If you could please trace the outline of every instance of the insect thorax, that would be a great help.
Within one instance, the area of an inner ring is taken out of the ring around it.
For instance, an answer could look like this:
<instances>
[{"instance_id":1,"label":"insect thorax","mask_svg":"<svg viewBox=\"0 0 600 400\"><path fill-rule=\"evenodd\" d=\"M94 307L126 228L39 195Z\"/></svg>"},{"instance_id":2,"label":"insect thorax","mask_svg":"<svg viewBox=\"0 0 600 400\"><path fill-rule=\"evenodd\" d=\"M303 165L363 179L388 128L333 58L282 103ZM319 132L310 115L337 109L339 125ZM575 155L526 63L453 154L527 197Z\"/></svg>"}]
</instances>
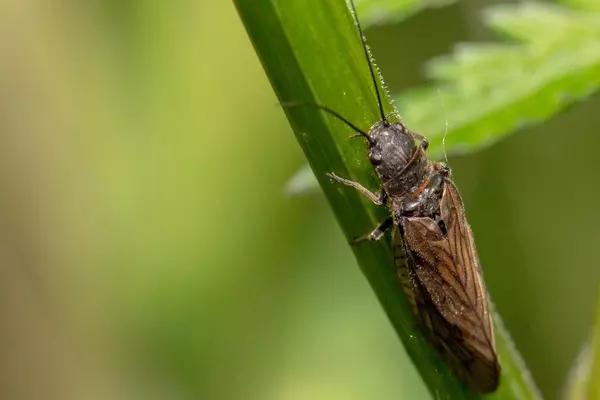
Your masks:
<instances>
[{"instance_id":1,"label":"insect thorax","mask_svg":"<svg viewBox=\"0 0 600 400\"><path fill-rule=\"evenodd\" d=\"M404 181L411 184L411 189L403 196L390 196L392 213L395 218L412 216L437 218L440 214L440 203L443 192L445 180L447 176L446 169L437 169L437 164L429 162L427 166L428 171L420 176L418 175L414 176L416 183Z\"/></svg>"},{"instance_id":2,"label":"insect thorax","mask_svg":"<svg viewBox=\"0 0 600 400\"><path fill-rule=\"evenodd\" d=\"M428 159L422 146L417 146L414 136L400 123L392 123L385 121L381 121L369 130L369 158L389 197L404 197L418 190L427 180L433 169L433 165Z\"/></svg>"}]
</instances>

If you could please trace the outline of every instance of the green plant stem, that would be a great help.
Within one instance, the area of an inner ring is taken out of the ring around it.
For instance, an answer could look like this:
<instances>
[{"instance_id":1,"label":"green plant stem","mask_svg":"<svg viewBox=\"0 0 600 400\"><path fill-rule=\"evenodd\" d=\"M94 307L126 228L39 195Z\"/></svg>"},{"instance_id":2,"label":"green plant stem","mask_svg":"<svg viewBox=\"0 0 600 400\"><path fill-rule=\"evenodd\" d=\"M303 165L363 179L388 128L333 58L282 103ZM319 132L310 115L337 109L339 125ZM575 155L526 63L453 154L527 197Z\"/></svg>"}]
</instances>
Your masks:
<instances>
[{"instance_id":1,"label":"green plant stem","mask_svg":"<svg viewBox=\"0 0 600 400\"><path fill-rule=\"evenodd\" d=\"M276 94L281 102L308 101L329 106L365 130L380 119L377 103L360 39L351 15L344 1L268 0L233 0ZM368 231L385 217L385 210L377 208L354 191L333 183L325 174L331 172L362 183L375 191L378 185L366 156L364 140L358 139L349 140L353 131L338 121L311 107L304 106L285 109L286 114L312 169L348 239ZM460 383L422 335L398 282L389 241L379 243L367 243L351 247L358 262L433 397L441 399L470 399L477 398ZM500 389L489 398L506 399L536 399L534 386L527 379L527 372L502 329L497 330L498 347L503 369ZM384 96L386 112L391 111L388 97Z\"/></svg>"}]
</instances>

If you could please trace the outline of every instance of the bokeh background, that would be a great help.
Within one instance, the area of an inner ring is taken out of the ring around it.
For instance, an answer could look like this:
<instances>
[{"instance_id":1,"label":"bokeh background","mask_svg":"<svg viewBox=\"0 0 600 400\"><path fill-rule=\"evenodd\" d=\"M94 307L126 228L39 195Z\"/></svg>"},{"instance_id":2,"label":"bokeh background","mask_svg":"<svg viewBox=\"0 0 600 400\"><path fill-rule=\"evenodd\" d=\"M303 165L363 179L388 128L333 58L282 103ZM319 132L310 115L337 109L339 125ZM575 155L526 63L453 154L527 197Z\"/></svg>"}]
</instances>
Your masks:
<instances>
[{"instance_id":1,"label":"bokeh background","mask_svg":"<svg viewBox=\"0 0 600 400\"><path fill-rule=\"evenodd\" d=\"M0 356L0 399L378 399L429 398L361 272L321 194L289 199L283 194L286 181L305 162L234 9L229 1L184 0L164 1L130 0L5 0L0 3ZM493 299L546 398L557 399L569 369L591 328L598 278L598 239L600 235L600 190L597 179L600 117L598 98L592 98L541 126L526 129L477 154L449 158L463 195ZM448 52L455 42L490 39L478 17L484 2L469 0L438 10L428 10L397 25L370 29L366 32L388 84L394 92L423 83L422 64L431 57Z\"/></svg>"}]
</instances>

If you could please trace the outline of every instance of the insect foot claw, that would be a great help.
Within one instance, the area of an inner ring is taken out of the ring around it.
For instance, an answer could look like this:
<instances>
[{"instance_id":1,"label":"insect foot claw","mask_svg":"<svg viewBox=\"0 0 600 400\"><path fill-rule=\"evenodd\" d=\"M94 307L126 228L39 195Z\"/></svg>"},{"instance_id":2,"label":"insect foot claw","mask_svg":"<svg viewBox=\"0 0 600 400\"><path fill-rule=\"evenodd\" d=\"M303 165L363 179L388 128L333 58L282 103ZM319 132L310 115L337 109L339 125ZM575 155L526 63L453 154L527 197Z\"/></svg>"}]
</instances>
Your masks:
<instances>
[{"instance_id":1,"label":"insect foot claw","mask_svg":"<svg viewBox=\"0 0 600 400\"><path fill-rule=\"evenodd\" d=\"M365 241L367 241L371 240L370 238L362 237L354 237L353 239L349 241L349 243L351 246L355 246Z\"/></svg>"},{"instance_id":2,"label":"insect foot claw","mask_svg":"<svg viewBox=\"0 0 600 400\"><path fill-rule=\"evenodd\" d=\"M353 237L349 242L349 244L354 245L355 245L361 242L362 240L362 238L360 237Z\"/></svg>"},{"instance_id":3,"label":"insect foot claw","mask_svg":"<svg viewBox=\"0 0 600 400\"><path fill-rule=\"evenodd\" d=\"M329 172L325 174L327 176L335 181L342 183L345 181L344 179L338 176L335 173Z\"/></svg>"}]
</instances>

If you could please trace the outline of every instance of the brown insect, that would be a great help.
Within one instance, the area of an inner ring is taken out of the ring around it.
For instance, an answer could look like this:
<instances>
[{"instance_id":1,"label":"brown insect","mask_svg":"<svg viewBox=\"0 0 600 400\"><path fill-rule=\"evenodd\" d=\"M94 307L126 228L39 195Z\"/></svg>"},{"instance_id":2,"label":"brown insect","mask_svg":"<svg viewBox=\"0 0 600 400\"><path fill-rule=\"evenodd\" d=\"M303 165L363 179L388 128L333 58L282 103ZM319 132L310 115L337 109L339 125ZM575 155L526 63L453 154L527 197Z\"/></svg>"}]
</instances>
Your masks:
<instances>
[{"instance_id":1,"label":"brown insect","mask_svg":"<svg viewBox=\"0 0 600 400\"><path fill-rule=\"evenodd\" d=\"M394 227L394 260L402 285L411 305L427 336L440 354L469 388L476 393L483 394L495 391L499 383L500 368L497 357L493 326L488 304L487 294L471 230L465 216L462 199L451 179L450 170L444 163L429 161L426 156L427 140L409 130L401 123L391 123L384 119L373 127L368 133L360 132L369 142L369 158L382 182L381 194L374 194L358 183L340 177L332 173L327 175L338 182L355 188L378 205L386 205L391 215L370 233L354 240L354 244L367 240L375 241L382 238L387 229ZM415 138L420 139L420 146L416 145Z\"/></svg>"},{"instance_id":2,"label":"brown insect","mask_svg":"<svg viewBox=\"0 0 600 400\"><path fill-rule=\"evenodd\" d=\"M356 189L377 205L385 205L391 215L371 232L354 240L354 244L366 240L375 241L381 239L388 228L393 228L394 260L402 286L425 333L441 356L445 359L463 382L475 393L482 394L495 391L499 383L500 368L497 356L493 325L489 310L487 294L471 229L466 219L462 200L451 178L451 171L444 163L428 161L426 150L429 144L425 137L410 131L401 122L389 122L384 112L377 84L360 24L357 17L356 22L376 91L381 118L367 133L328 107L307 103L286 104L290 106L305 104L316 106L347 124L367 140L369 159L382 183L381 194L375 194L356 182L342 178L332 173L327 175L338 182ZM352 11L356 14L355 6L351 0Z\"/></svg>"}]
</instances>

